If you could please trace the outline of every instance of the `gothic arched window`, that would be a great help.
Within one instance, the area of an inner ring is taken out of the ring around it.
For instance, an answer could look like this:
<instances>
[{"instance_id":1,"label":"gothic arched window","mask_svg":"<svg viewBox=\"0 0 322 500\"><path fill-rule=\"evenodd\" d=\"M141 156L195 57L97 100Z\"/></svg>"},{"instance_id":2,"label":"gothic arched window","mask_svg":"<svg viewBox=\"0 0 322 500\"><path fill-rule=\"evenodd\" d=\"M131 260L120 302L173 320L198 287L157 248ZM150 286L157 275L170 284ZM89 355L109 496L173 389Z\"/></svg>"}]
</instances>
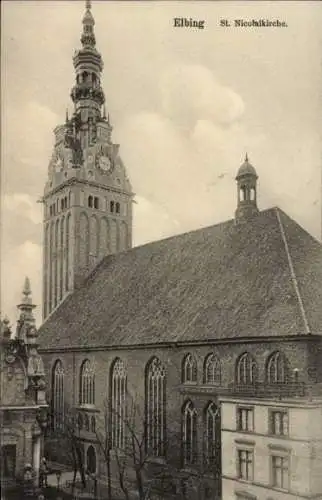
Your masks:
<instances>
[{"instance_id":1,"label":"gothic arched window","mask_svg":"<svg viewBox=\"0 0 322 500\"><path fill-rule=\"evenodd\" d=\"M146 442L148 452L155 456L163 456L165 452L166 422L166 371L164 366L158 358L153 358L148 364L146 372Z\"/></svg>"},{"instance_id":2,"label":"gothic arched window","mask_svg":"<svg viewBox=\"0 0 322 500\"><path fill-rule=\"evenodd\" d=\"M91 404L91 405L95 404L95 375L93 367L89 360L85 360L82 365L80 371L80 395L79 400L80 404Z\"/></svg>"},{"instance_id":3,"label":"gothic arched window","mask_svg":"<svg viewBox=\"0 0 322 500\"><path fill-rule=\"evenodd\" d=\"M62 362L59 360L57 360L54 366L52 374L52 406L53 428L55 429L63 427L64 419L64 370Z\"/></svg>"},{"instance_id":4,"label":"gothic arched window","mask_svg":"<svg viewBox=\"0 0 322 500\"><path fill-rule=\"evenodd\" d=\"M193 382L197 382L197 365L195 357L191 354L189 353L184 357L182 367L182 382L185 383Z\"/></svg>"},{"instance_id":5,"label":"gothic arched window","mask_svg":"<svg viewBox=\"0 0 322 500\"><path fill-rule=\"evenodd\" d=\"M124 449L125 445L126 404L127 382L127 374L125 366L121 359L116 359L112 367L111 374L111 426L112 448Z\"/></svg>"},{"instance_id":6,"label":"gothic arched window","mask_svg":"<svg viewBox=\"0 0 322 500\"><path fill-rule=\"evenodd\" d=\"M196 462L198 453L197 446L197 413L192 402L188 400L183 407L182 418L182 434L183 456L183 464L192 464Z\"/></svg>"},{"instance_id":7,"label":"gothic arched window","mask_svg":"<svg viewBox=\"0 0 322 500\"><path fill-rule=\"evenodd\" d=\"M257 376L257 366L255 361L252 355L246 352L239 357L237 361L236 372L236 380L237 384L242 385L250 385L255 384Z\"/></svg>"},{"instance_id":8,"label":"gothic arched window","mask_svg":"<svg viewBox=\"0 0 322 500\"><path fill-rule=\"evenodd\" d=\"M221 380L221 369L220 362L217 356L213 353L211 353L206 357L204 365L204 383L213 385L216 384L220 384Z\"/></svg>"},{"instance_id":9,"label":"gothic arched window","mask_svg":"<svg viewBox=\"0 0 322 500\"><path fill-rule=\"evenodd\" d=\"M276 351L269 356L267 363L266 371L267 381L269 384L286 383L288 379L288 375L287 362L285 355L280 352L281 351Z\"/></svg>"},{"instance_id":10,"label":"gothic arched window","mask_svg":"<svg viewBox=\"0 0 322 500\"><path fill-rule=\"evenodd\" d=\"M220 460L220 415L219 409L214 402L210 402L206 408L204 416L205 443L205 461L207 465L212 465Z\"/></svg>"}]
</instances>

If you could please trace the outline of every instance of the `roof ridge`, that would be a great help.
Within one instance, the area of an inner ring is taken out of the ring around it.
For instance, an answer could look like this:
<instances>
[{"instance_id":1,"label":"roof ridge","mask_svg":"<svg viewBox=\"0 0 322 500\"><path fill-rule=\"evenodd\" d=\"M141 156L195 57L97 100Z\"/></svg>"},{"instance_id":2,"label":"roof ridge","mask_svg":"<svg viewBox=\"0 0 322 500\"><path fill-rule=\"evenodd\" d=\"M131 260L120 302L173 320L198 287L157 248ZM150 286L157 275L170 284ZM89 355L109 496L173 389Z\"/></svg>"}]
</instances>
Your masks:
<instances>
[{"instance_id":1,"label":"roof ridge","mask_svg":"<svg viewBox=\"0 0 322 500\"><path fill-rule=\"evenodd\" d=\"M289 266L291 277L295 292L298 300L301 313L305 328L307 334L310 334L311 332L303 302L300 292L299 287L294 268L289 248L284 228L280 215L278 206L275 210L281 233Z\"/></svg>"}]
</instances>

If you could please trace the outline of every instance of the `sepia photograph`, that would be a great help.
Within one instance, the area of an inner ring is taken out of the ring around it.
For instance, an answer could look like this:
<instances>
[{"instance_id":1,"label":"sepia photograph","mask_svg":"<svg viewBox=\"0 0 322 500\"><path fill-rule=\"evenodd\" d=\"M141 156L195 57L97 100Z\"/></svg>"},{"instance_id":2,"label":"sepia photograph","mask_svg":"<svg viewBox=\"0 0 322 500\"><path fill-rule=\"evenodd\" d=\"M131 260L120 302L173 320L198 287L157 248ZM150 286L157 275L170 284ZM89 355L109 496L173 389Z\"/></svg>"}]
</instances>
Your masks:
<instances>
[{"instance_id":1,"label":"sepia photograph","mask_svg":"<svg viewBox=\"0 0 322 500\"><path fill-rule=\"evenodd\" d=\"M322 3L317 1L93 0L2 0L1 5L1 185L0 480L1 500L200 500L322 500Z\"/></svg>"}]
</instances>

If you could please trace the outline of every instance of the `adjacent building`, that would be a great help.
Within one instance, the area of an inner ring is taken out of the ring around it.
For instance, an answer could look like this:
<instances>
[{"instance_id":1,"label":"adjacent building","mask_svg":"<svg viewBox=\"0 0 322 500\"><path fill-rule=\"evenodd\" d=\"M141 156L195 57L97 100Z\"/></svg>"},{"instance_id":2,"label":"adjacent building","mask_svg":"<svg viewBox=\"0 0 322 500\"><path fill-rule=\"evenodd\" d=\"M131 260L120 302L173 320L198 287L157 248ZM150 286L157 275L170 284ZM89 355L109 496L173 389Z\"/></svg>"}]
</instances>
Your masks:
<instances>
[{"instance_id":1,"label":"adjacent building","mask_svg":"<svg viewBox=\"0 0 322 500\"><path fill-rule=\"evenodd\" d=\"M23 480L25 467L29 465L33 470L35 484L37 485L41 453L43 449L43 437L47 419L47 403L45 397L46 383L43 362L38 350L38 336L32 311L35 307L32 302L29 281L26 277L22 300L18 307L20 314L16 331L12 333L8 320L4 319L1 323L0 380L0 416L1 420L0 433L1 455L1 481L2 491L16 487L19 482Z\"/></svg>"},{"instance_id":2,"label":"adjacent building","mask_svg":"<svg viewBox=\"0 0 322 500\"><path fill-rule=\"evenodd\" d=\"M169 464L175 472L170 490L174 496L229 499L322 499L320 474L322 454L322 246L277 206L260 212L257 201L257 173L247 157L237 172L236 212L233 218L218 224L131 249L132 217L132 190L117 146L112 141L112 127L104 106L105 98L101 83L102 59L96 48L91 5L87 2L83 20L82 47L74 56L75 82L71 95L75 106L74 114L55 130L55 143L44 196L44 322L39 331L47 380L53 433L47 444L48 453L55 453L55 460L65 460L64 451L52 440L56 430L62 428L65 413L72 410L86 468L101 478L106 477L106 465L98 439L98 430L107 436L112 455L124 448L129 430L125 422L131 409L136 408L136 431L144 441L143 449L149 464Z\"/></svg>"}]
</instances>

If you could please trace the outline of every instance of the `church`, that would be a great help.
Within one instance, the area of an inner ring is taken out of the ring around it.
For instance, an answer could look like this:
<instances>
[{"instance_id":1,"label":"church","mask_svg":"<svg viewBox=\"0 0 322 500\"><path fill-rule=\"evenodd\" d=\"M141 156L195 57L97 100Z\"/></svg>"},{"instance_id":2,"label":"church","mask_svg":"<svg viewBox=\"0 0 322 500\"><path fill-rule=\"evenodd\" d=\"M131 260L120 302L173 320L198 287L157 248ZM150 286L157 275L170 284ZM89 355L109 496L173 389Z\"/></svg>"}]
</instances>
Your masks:
<instances>
[{"instance_id":1,"label":"church","mask_svg":"<svg viewBox=\"0 0 322 500\"><path fill-rule=\"evenodd\" d=\"M119 145L113 143L111 121L105 109L105 96L101 86L102 58L97 49L90 1L86 3L80 49L74 54L75 84L71 91L74 113L55 129L55 141L44 193L43 325L38 329L48 388L47 402L51 405L53 434L61 426L64 413L73 409L86 467L102 481L106 478L106 467L98 436L106 433L112 458L125 447L129 432L143 438L144 464L172 467L171 493L175 498L234 499L322 499L322 245L277 206L260 212L257 202L257 172L247 157L236 173L236 210L231 219L215 225L132 248L132 188L119 153ZM47 449L55 455L55 461L64 460L63 453L49 439ZM128 416L134 409L136 428L128 430Z\"/></svg>"}]
</instances>

